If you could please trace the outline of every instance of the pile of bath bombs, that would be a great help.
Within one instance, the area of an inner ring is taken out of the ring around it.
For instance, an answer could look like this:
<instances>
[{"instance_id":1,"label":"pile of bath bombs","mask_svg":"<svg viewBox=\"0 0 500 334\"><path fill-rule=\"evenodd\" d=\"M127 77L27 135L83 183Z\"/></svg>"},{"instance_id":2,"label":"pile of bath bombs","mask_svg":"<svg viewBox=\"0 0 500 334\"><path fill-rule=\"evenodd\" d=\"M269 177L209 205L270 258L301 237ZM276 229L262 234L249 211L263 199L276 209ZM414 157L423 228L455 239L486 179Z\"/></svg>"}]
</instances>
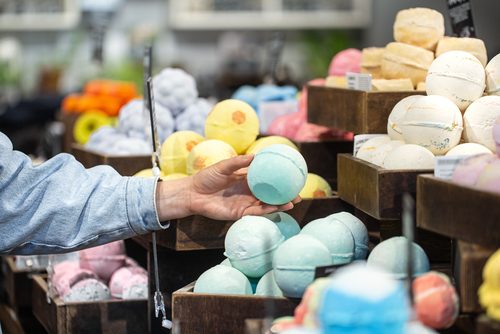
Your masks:
<instances>
[{"instance_id":1,"label":"pile of bath bombs","mask_svg":"<svg viewBox=\"0 0 500 334\"><path fill-rule=\"evenodd\" d=\"M280 212L261 217L253 216L245 216L233 224L228 231L225 240L225 252L226 260L202 274L196 282L194 289L194 293L241 294L254 294L264 296L301 298L307 286L314 281L315 267L333 265L344 265L356 260L366 259L368 252L368 233L366 227L358 218L347 212L336 213L324 218L312 221L301 230L294 218L284 212Z\"/></svg>"},{"instance_id":2,"label":"pile of bath bombs","mask_svg":"<svg viewBox=\"0 0 500 334\"><path fill-rule=\"evenodd\" d=\"M106 300L114 298L119 299L148 299L148 276L146 270L138 265L134 260L126 256L124 241L118 241L107 244L79 251L79 260L66 260L53 264L52 273L49 277L50 283L59 297L65 302L81 302Z\"/></svg>"}]
</instances>

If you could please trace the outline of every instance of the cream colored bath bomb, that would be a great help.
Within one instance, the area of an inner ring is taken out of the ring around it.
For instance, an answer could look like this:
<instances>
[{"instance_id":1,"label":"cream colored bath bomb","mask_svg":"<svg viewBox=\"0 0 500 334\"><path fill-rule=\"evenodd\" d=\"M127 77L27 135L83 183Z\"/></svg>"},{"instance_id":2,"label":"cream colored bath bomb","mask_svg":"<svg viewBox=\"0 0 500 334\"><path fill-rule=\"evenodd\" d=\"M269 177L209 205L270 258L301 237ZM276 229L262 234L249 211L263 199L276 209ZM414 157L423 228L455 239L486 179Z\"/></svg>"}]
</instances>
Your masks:
<instances>
[{"instance_id":1,"label":"cream colored bath bomb","mask_svg":"<svg viewBox=\"0 0 500 334\"><path fill-rule=\"evenodd\" d=\"M381 135L376 137L375 137L368 140L364 143L362 145L358 150L356 154L356 157L363 160L368 161L372 159L373 152L379 147L387 143L391 140L389 136L385 135Z\"/></svg>"},{"instance_id":2,"label":"cream colored bath bomb","mask_svg":"<svg viewBox=\"0 0 500 334\"><path fill-rule=\"evenodd\" d=\"M228 144L220 140L208 140L202 142L193 148L189 154L187 158L187 174L191 175L195 174L201 170L220 161L234 157L237 155L234 149Z\"/></svg>"},{"instance_id":3,"label":"cream colored bath bomb","mask_svg":"<svg viewBox=\"0 0 500 334\"><path fill-rule=\"evenodd\" d=\"M409 91L415 90L412 81L408 78L403 79L376 79L372 80L372 91Z\"/></svg>"},{"instance_id":4,"label":"cream colored bath bomb","mask_svg":"<svg viewBox=\"0 0 500 334\"><path fill-rule=\"evenodd\" d=\"M425 92L426 90L426 86L425 82L419 82L417 85L416 89L417 91L421 91Z\"/></svg>"},{"instance_id":5,"label":"cream colored bath bomb","mask_svg":"<svg viewBox=\"0 0 500 334\"><path fill-rule=\"evenodd\" d=\"M474 155L483 154L487 153L492 154L494 153L486 147L480 144L472 143L465 143L456 146L446 153L446 156Z\"/></svg>"},{"instance_id":6,"label":"cream colored bath bomb","mask_svg":"<svg viewBox=\"0 0 500 334\"><path fill-rule=\"evenodd\" d=\"M371 48L365 48L362 50L361 63L361 73L371 74L373 79L378 79L382 78L381 67L383 54L386 48L369 47Z\"/></svg>"},{"instance_id":7,"label":"cream colored bath bomb","mask_svg":"<svg viewBox=\"0 0 500 334\"><path fill-rule=\"evenodd\" d=\"M189 154L193 148L204 140L202 136L195 132L191 131L178 131L169 136L164 142L161 147L160 160L160 166L162 171L165 175L176 173L186 173L186 161Z\"/></svg>"},{"instance_id":8,"label":"cream colored bath bomb","mask_svg":"<svg viewBox=\"0 0 500 334\"><path fill-rule=\"evenodd\" d=\"M434 59L434 53L423 48L407 44L393 42L386 46L382 61L382 74L385 79L393 79L410 78L415 87L420 82L425 81L426 76L429 68Z\"/></svg>"},{"instance_id":9,"label":"cream colored bath bomb","mask_svg":"<svg viewBox=\"0 0 500 334\"><path fill-rule=\"evenodd\" d=\"M403 140L402 129L401 131L400 124L401 120L403 119L407 112L409 107L418 99L422 97L422 95L413 95L404 98L397 103L393 108L388 118L387 128L387 132L389 136L392 140Z\"/></svg>"},{"instance_id":10,"label":"cream colored bath bomb","mask_svg":"<svg viewBox=\"0 0 500 334\"><path fill-rule=\"evenodd\" d=\"M464 137L467 142L477 143L485 146L490 150L494 152L496 148L495 142L493 136L493 127L497 118L500 117L500 96L484 96L472 103L467 109L464 115L464 126L465 128Z\"/></svg>"},{"instance_id":11,"label":"cream colored bath bomb","mask_svg":"<svg viewBox=\"0 0 500 334\"><path fill-rule=\"evenodd\" d=\"M427 8L411 8L409 9L402 10L397 13L394 25L394 39L398 42L410 44L430 50L434 50L438 42L444 35L445 29L443 16L440 12Z\"/></svg>"},{"instance_id":12,"label":"cream colored bath bomb","mask_svg":"<svg viewBox=\"0 0 500 334\"><path fill-rule=\"evenodd\" d=\"M264 148L275 144L283 144L289 146L294 149L298 151L300 150L297 147L292 141L285 137L279 136L267 136L269 137L264 137L257 140L247 149L246 154L255 154L257 153Z\"/></svg>"},{"instance_id":13,"label":"cream colored bath bomb","mask_svg":"<svg viewBox=\"0 0 500 334\"><path fill-rule=\"evenodd\" d=\"M486 90L489 95L500 95L500 54L498 54L490 60L485 69L486 75Z\"/></svg>"},{"instance_id":14,"label":"cream colored bath bomb","mask_svg":"<svg viewBox=\"0 0 500 334\"><path fill-rule=\"evenodd\" d=\"M434 95L430 96L423 96L415 101L408 109L400 124L404 140L407 144L416 144L426 148L436 155L442 155L460 143L463 127L463 121L461 112L455 104L445 97Z\"/></svg>"},{"instance_id":15,"label":"cream colored bath bomb","mask_svg":"<svg viewBox=\"0 0 500 334\"><path fill-rule=\"evenodd\" d=\"M407 144L400 146L389 153L384 160L384 168L394 170L430 170L434 169L435 157L432 152L422 146L411 144Z\"/></svg>"},{"instance_id":16,"label":"cream colored bath bomb","mask_svg":"<svg viewBox=\"0 0 500 334\"><path fill-rule=\"evenodd\" d=\"M326 78L325 85L326 87L341 88L346 88L348 87L347 80L345 76L329 76Z\"/></svg>"},{"instance_id":17,"label":"cream colored bath bomb","mask_svg":"<svg viewBox=\"0 0 500 334\"><path fill-rule=\"evenodd\" d=\"M439 41L436 50L436 58L442 54L449 51L464 51L469 53L475 56L481 63L485 67L487 63L487 51L484 43L481 39L464 37L445 37Z\"/></svg>"},{"instance_id":18,"label":"cream colored bath bomb","mask_svg":"<svg viewBox=\"0 0 500 334\"><path fill-rule=\"evenodd\" d=\"M238 154L243 154L254 141L259 133L259 119L254 109L248 104L240 100L233 99L229 99L217 103L207 117L205 125L205 134L208 139L216 139L224 141L231 145Z\"/></svg>"},{"instance_id":19,"label":"cream colored bath bomb","mask_svg":"<svg viewBox=\"0 0 500 334\"><path fill-rule=\"evenodd\" d=\"M405 144L403 141L397 140L392 140L378 147L372 152L370 160L367 161L371 163L372 163L378 166L383 167L386 156L395 149Z\"/></svg>"},{"instance_id":20,"label":"cream colored bath bomb","mask_svg":"<svg viewBox=\"0 0 500 334\"><path fill-rule=\"evenodd\" d=\"M485 71L483 66L477 58L469 53L464 51L449 51L441 55L433 61L430 67L425 81L427 95L440 95L446 97L452 101L463 111L474 101L483 95L485 87Z\"/></svg>"}]
</instances>

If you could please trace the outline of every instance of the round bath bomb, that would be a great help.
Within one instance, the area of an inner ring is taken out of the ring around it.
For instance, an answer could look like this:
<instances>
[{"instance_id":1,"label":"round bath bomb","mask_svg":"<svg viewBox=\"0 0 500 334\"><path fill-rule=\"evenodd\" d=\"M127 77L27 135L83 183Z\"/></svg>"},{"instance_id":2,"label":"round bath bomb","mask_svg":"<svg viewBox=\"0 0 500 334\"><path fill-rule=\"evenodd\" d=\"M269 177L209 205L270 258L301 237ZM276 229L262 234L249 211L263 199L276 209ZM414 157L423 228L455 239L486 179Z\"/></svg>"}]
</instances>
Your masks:
<instances>
[{"instance_id":1,"label":"round bath bomb","mask_svg":"<svg viewBox=\"0 0 500 334\"><path fill-rule=\"evenodd\" d=\"M284 212L278 212L274 213L268 214L263 217L267 218L276 224L283 236L284 236L285 240L291 237L300 233L300 226L294 218L288 214Z\"/></svg>"},{"instance_id":2,"label":"round bath bomb","mask_svg":"<svg viewBox=\"0 0 500 334\"><path fill-rule=\"evenodd\" d=\"M500 95L500 54L498 54L490 60L485 69L486 77L486 92L490 95Z\"/></svg>"},{"instance_id":3,"label":"round bath bomb","mask_svg":"<svg viewBox=\"0 0 500 334\"><path fill-rule=\"evenodd\" d=\"M329 220L333 219L342 222L350 231L353 237L354 241L354 256L353 260L362 260L366 259L368 252L368 244L369 240L368 231L366 227L362 221L355 216L350 213L346 212L339 212L326 217Z\"/></svg>"},{"instance_id":4,"label":"round bath bomb","mask_svg":"<svg viewBox=\"0 0 500 334\"><path fill-rule=\"evenodd\" d=\"M239 271L231 267L222 265L218 265L209 269L202 274L195 283L194 290L195 293L226 294L252 295L252 287L247 277Z\"/></svg>"},{"instance_id":5,"label":"round bath bomb","mask_svg":"<svg viewBox=\"0 0 500 334\"><path fill-rule=\"evenodd\" d=\"M254 196L265 203L275 205L281 205L289 202L296 198L303 187L304 187L307 175L307 165L301 154L289 146L281 144L277 144L266 147L256 154L249 167L247 178L249 187Z\"/></svg>"},{"instance_id":6,"label":"round bath bomb","mask_svg":"<svg viewBox=\"0 0 500 334\"><path fill-rule=\"evenodd\" d=\"M496 147L493 135L493 127L495 122L500 116L500 96L484 96L473 102L467 109L463 117L464 123L464 138L467 142L471 142L481 144L485 146L491 151L495 151Z\"/></svg>"},{"instance_id":7,"label":"round bath bomb","mask_svg":"<svg viewBox=\"0 0 500 334\"><path fill-rule=\"evenodd\" d=\"M483 66L479 60L474 56L467 52L461 51L449 51L441 55L432 62L425 80L427 95L438 95L446 97L454 103L463 111L474 101L482 96L485 88L485 71Z\"/></svg>"},{"instance_id":8,"label":"round bath bomb","mask_svg":"<svg viewBox=\"0 0 500 334\"><path fill-rule=\"evenodd\" d=\"M304 294L300 303L296 308L294 312L294 317L296 323L301 325L306 328L319 328L320 326L317 316L317 313L322 295L327 286L331 282L331 278L318 278L311 284L307 288Z\"/></svg>"},{"instance_id":9,"label":"round bath bomb","mask_svg":"<svg viewBox=\"0 0 500 334\"><path fill-rule=\"evenodd\" d=\"M317 198L332 197L332 190L330 186L326 180L320 176L312 173L308 173L305 185L299 194L303 198Z\"/></svg>"},{"instance_id":10,"label":"round bath bomb","mask_svg":"<svg viewBox=\"0 0 500 334\"><path fill-rule=\"evenodd\" d=\"M72 286L81 281L85 279L92 278L97 279L97 275L91 271L86 269L82 269L78 267L73 269L69 269L62 270L56 266L54 266L55 273L52 279L52 283L59 296L63 298L70 291Z\"/></svg>"},{"instance_id":11,"label":"round bath bomb","mask_svg":"<svg viewBox=\"0 0 500 334\"><path fill-rule=\"evenodd\" d=\"M426 76L429 68L434 59L434 53L423 48L407 44L394 42L388 44L385 49L382 60L382 75L384 79L400 79L409 78L415 87L420 82L425 81Z\"/></svg>"},{"instance_id":12,"label":"round bath bomb","mask_svg":"<svg viewBox=\"0 0 500 334\"><path fill-rule=\"evenodd\" d=\"M111 298L110 292L107 286L103 283L93 278L89 278L80 281L71 287L70 291L63 298L65 303L74 302L79 302L100 301L107 300Z\"/></svg>"},{"instance_id":13,"label":"round bath bomb","mask_svg":"<svg viewBox=\"0 0 500 334\"><path fill-rule=\"evenodd\" d=\"M476 187L483 190L495 192L500 193L500 160L498 159L489 164L483 169L479 175L476 183Z\"/></svg>"},{"instance_id":14,"label":"round bath bomb","mask_svg":"<svg viewBox=\"0 0 500 334\"><path fill-rule=\"evenodd\" d=\"M393 237L382 242L375 247L370 254L367 261L367 264L381 269L391 274L392 277L396 279L402 279L406 278L407 258L406 254L407 244L407 239L404 237ZM413 242L413 270L414 278L429 271L429 260L424 250L417 244Z\"/></svg>"},{"instance_id":15,"label":"round bath bomb","mask_svg":"<svg viewBox=\"0 0 500 334\"><path fill-rule=\"evenodd\" d=\"M255 154L257 153L266 147L276 144L283 144L289 146L294 149L298 151L300 151L299 150L295 144L287 138L280 136L267 136L269 137L264 137L257 140L247 149L246 154Z\"/></svg>"},{"instance_id":16,"label":"round bath bomb","mask_svg":"<svg viewBox=\"0 0 500 334\"><path fill-rule=\"evenodd\" d=\"M444 155L449 156L471 155L474 155L483 154L487 153L492 154L491 150L490 150L486 147L480 144L472 143L463 143L465 144L460 144L456 146L449 151Z\"/></svg>"},{"instance_id":17,"label":"round bath bomb","mask_svg":"<svg viewBox=\"0 0 500 334\"><path fill-rule=\"evenodd\" d=\"M186 162L186 171L188 175L192 175L207 167L222 161L236 156L237 154L230 145L220 140L213 139L204 141L195 146L188 155Z\"/></svg>"},{"instance_id":18,"label":"round bath bomb","mask_svg":"<svg viewBox=\"0 0 500 334\"><path fill-rule=\"evenodd\" d=\"M479 176L486 166L492 162L496 160L495 156L491 154L485 154L477 156L472 156L461 161L455 169L453 173L452 180L457 183L467 186L474 186L477 182Z\"/></svg>"},{"instance_id":19,"label":"round bath bomb","mask_svg":"<svg viewBox=\"0 0 500 334\"><path fill-rule=\"evenodd\" d=\"M112 296L118 298L122 298L124 290L124 286L129 284L127 283L135 276L144 276L147 283L147 272L143 268L139 267L123 267L114 272L110 280L109 285Z\"/></svg>"},{"instance_id":20,"label":"round bath bomb","mask_svg":"<svg viewBox=\"0 0 500 334\"><path fill-rule=\"evenodd\" d=\"M350 229L339 220L325 218L321 218L313 221L304 226L300 233L311 236L322 242L328 249L332 257L332 263L336 265L344 264L352 262L354 255L354 240Z\"/></svg>"},{"instance_id":21,"label":"round bath bomb","mask_svg":"<svg viewBox=\"0 0 500 334\"><path fill-rule=\"evenodd\" d=\"M285 241L277 250L274 256L273 262L273 266L276 283L283 292L284 296L295 298L301 298L308 285L314 281L315 268L319 266L326 266L332 264L332 257L327 247L315 238L304 234L299 234Z\"/></svg>"},{"instance_id":22,"label":"round bath bomb","mask_svg":"<svg viewBox=\"0 0 500 334\"><path fill-rule=\"evenodd\" d=\"M475 56L481 63L484 68L487 64L487 51L484 43L481 39L464 37L445 37L439 40L436 50L436 57L437 57L446 52L451 51L464 51L469 53Z\"/></svg>"},{"instance_id":23,"label":"round bath bomb","mask_svg":"<svg viewBox=\"0 0 500 334\"><path fill-rule=\"evenodd\" d=\"M254 109L248 104L239 100L230 99L217 103L207 117L205 127L205 134L208 139L216 139L221 140L231 145L239 155L244 153L255 140L259 132L259 122L258 117Z\"/></svg>"},{"instance_id":24,"label":"round bath bomb","mask_svg":"<svg viewBox=\"0 0 500 334\"><path fill-rule=\"evenodd\" d=\"M406 290L401 282L389 278L386 273L361 263L356 263L339 269L334 275L324 291L320 304L318 315L323 334L344 333L347 328L349 333L384 333L405 334L405 328L411 312Z\"/></svg>"},{"instance_id":25,"label":"round bath bomb","mask_svg":"<svg viewBox=\"0 0 500 334\"><path fill-rule=\"evenodd\" d=\"M178 131L169 136L163 143L161 146L160 159L160 168L165 175L176 173L186 173L186 164L187 158L192 149L204 140L202 136L195 132L191 131Z\"/></svg>"},{"instance_id":26,"label":"round bath bomb","mask_svg":"<svg viewBox=\"0 0 500 334\"><path fill-rule=\"evenodd\" d=\"M149 291L148 288L148 275L134 275L122 285L123 289L122 290L122 296L121 298L125 300L130 299L147 299Z\"/></svg>"},{"instance_id":27,"label":"round bath bomb","mask_svg":"<svg viewBox=\"0 0 500 334\"><path fill-rule=\"evenodd\" d=\"M443 38L445 30L443 14L435 10L427 8L410 8L398 12L396 16L393 29L394 31L394 39L398 42L414 45L430 50L434 50L439 40Z\"/></svg>"},{"instance_id":28,"label":"round bath bomb","mask_svg":"<svg viewBox=\"0 0 500 334\"><path fill-rule=\"evenodd\" d=\"M384 161L383 166L384 168L394 170L430 170L434 169L435 157L433 153L427 149L421 146L412 144L405 144L388 153Z\"/></svg>"},{"instance_id":29,"label":"round bath bomb","mask_svg":"<svg viewBox=\"0 0 500 334\"><path fill-rule=\"evenodd\" d=\"M360 73L361 59L361 50L350 48L339 52L332 58L329 67L328 75L332 76L345 76L347 72Z\"/></svg>"},{"instance_id":30,"label":"round bath bomb","mask_svg":"<svg viewBox=\"0 0 500 334\"><path fill-rule=\"evenodd\" d=\"M227 266L232 267L230 260L227 258L226 259L222 261L219 265Z\"/></svg>"},{"instance_id":31,"label":"round bath bomb","mask_svg":"<svg viewBox=\"0 0 500 334\"><path fill-rule=\"evenodd\" d=\"M195 79L190 75L181 69L173 68L165 68L158 74L153 77L154 91L154 95L155 99L158 103L172 111L173 116L177 115L184 109L195 102L198 96Z\"/></svg>"},{"instance_id":32,"label":"round bath bomb","mask_svg":"<svg viewBox=\"0 0 500 334\"><path fill-rule=\"evenodd\" d=\"M358 150L356 156L358 158L367 161L371 160L373 152L379 147L391 141L390 137L386 135L381 135L376 137L375 137L368 140L364 143L362 145Z\"/></svg>"},{"instance_id":33,"label":"round bath bomb","mask_svg":"<svg viewBox=\"0 0 500 334\"><path fill-rule=\"evenodd\" d=\"M404 98L395 105L392 110L388 118L387 128L387 132L389 136L392 140L404 140L403 138L402 131L400 127L400 123L404 118L410 106L418 99L422 97L422 95L413 95Z\"/></svg>"},{"instance_id":34,"label":"round bath bomb","mask_svg":"<svg viewBox=\"0 0 500 334\"><path fill-rule=\"evenodd\" d=\"M265 274L259 281L256 290L255 294L259 296L279 297L283 297L283 293L280 289L276 282L273 269L271 270Z\"/></svg>"},{"instance_id":35,"label":"round bath bomb","mask_svg":"<svg viewBox=\"0 0 500 334\"><path fill-rule=\"evenodd\" d=\"M226 235L225 242L225 251L224 255L230 260L232 266L240 271L247 276L252 278L261 277L272 268L272 260L274 252L283 241L284 237L275 223L265 217L251 216L244 216L230 227Z\"/></svg>"},{"instance_id":36,"label":"round bath bomb","mask_svg":"<svg viewBox=\"0 0 500 334\"><path fill-rule=\"evenodd\" d=\"M296 112L277 117L273 121L269 126L267 130L267 134L272 135L276 135L283 136L288 138L293 139L301 125L306 122L306 115L300 112Z\"/></svg>"},{"instance_id":37,"label":"round bath bomb","mask_svg":"<svg viewBox=\"0 0 500 334\"><path fill-rule=\"evenodd\" d=\"M498 117L493 127L493 137L495 142L496 148L496 152L499 157L500 157L500 117Z\"/></svg>"},{"instance_id":38,"label":"round bath bomb","mask_svg":"<svg viewBox=\"0 0 500 334\"><path fill-rule=\"evenodd\" d=\"M417 100L409 107L407 112L401 122L400 126L402 130L404 140L409 144L416 144L426 148L436 155L440 155L444 154L459 143L461 138L463 127L463 121L461 112L455 104L445 97L433 95L435 96L423 96Z\"/></svg>"},{"instance_id":39,"label":"round bath bomb","mask_svg":"<svg viewBox=\"0 0 500 334\"><path fill-rule=\"evenodd\" d=\"M165 175L160 178L164 181L173 180L175 180L180 179L188 176L187 174L179 173L172 173L174 174Z\"/></svg>"},{"instance_id":40,"label":"round bath bomb","mask_svg":"<svg viewBox=\"0 0 500 334\"><path fill-rule=\"evenodd\" d=\"M378 166L383 167L384 161L388 154L397 148L405 144L403 141L399 140L392 140L380 146L375 148L375 149L372 153L370 159L368 160L367 161Z\"/></svg>"},{"instance_id":41,"label":"round bath bomb","mask_svg":"<svg viewBox=\"0 0 500 334\"><path fill-rule=\"evenodd\" d=\"M361 62L361 73L366 73L371 75L373 79L378 79L382 78L381 67L382 59L385 48L370 47L362 49Z\"/></svg>"},{"instance_id":42,"label":"round bath bomb","mask_svg":"<svg viewBox=\"0 0 500 334\"><path fill-rule=\"evenodd\" d=\"M416 278L412 283L412 287L414 298L414 308L418 319L426 326L436 329L442 329L450 327L455 321L459 312L459 308L458 297L455 289L446 275L433 271Z\"/></svg>"},{"instance_id":43,"label":"round bath bomb","mask_svg":"<svg viewBox=\"0 0 500 334\"><path fill-rule=\"evenodd\" d=\"M213 107L212 103L205 99L199 98L195 103L190 105L181 113L175 118L176 128L179 131L193 131L201 135L204 135L205 122L207 117L209 113Z\"/></svg>"},{"instance_id":44,"label":"round bath bomb","mask_svg":"<svg viewBox=\"0 0 500 334\"><path fill-rule=\"evenodd\" d=\"M113 273L118 269L125 266L125 246L123 240L120 240L103 245L87 249L82 250L79 252L80 260L80 266L81 268L90 270L97 274L103 281L108 281Z\"/></svg>"},{"instance_id":45,"label":"round bath bomb","mask_svg":"<svg viewBox=\"0 0 500 334\"><path fill-rule=\"evenodd\" d=\"M258 107L258 95L257 88L253 86L247 85L243 85L238 88L233 94L230 99L233 99L240 100L245 102L252 106L256 111Z\"/></svg>"},{"instance_id":46,"label":"round bath bomb","mask_svg":"<svg viewBox=\"0 0 500 334\"><path fill-rule=\"evenodd\" d=\"M481 306L486 309L487 317L500 322L500 306L498 302L500 295L500 250L497 250L487 261L483 269L483 283L478 291L479 299Z\"/></svg>"}]
</instances>

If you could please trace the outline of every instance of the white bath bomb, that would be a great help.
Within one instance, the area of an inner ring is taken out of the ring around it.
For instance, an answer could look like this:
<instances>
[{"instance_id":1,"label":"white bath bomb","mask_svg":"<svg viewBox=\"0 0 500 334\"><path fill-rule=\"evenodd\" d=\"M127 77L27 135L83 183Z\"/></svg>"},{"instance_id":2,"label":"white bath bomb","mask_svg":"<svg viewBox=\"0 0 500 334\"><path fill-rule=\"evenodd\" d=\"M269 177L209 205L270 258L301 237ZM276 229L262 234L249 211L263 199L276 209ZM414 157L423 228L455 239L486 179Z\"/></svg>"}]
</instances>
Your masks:
<instances>
[{"instance_id":1,"label":"white bath bomb","mask_svg":"<svg viewBox=\"0 0 500 334\"><path fill-rule=\"evenodd\" d=\"M482 64L476 57L469 53L464 51L449 51L441 55L433 61L430 67L425 81L427 95L438 95L446 97L452 101L463 111L474 101L483 95L485 87L485 70Z\"/></svg>"},{"instance_id":2,"label":"white bath bomb","mask_svg":"<svg viewBox=\"0 0 500 334\"><path fill-rule=\"evenodd\" d=\"M464 125L465 129L464 137L467 142L477 143L486 146L489 150L493 151L497 150L493 136L493 127L497 118L500 117L500 96L484 96L473 102L467 109L464 115Z\"/></svg>"},{"instance_id":3,"label":"white bath bomb","mask_svg":"<svg viewBox=\"0 0 500 334\"><path fill-rule=\"evenodd\" d=\"M498 54L489 61L485 69L486 75L486 90L489 95L500 95L500 54Z\"/></svg>"},{"instance_id":4,"label":"white bath bomb","mask_svg":"<svg viewBox=\"0 0 500 334\"><path fill-rule=\"evenodd\" d=\"M389 136L385 135L381 135L370 139L365 142L358 150L356 154L356 157L363 160L368 161L372 159L373 152L379 147L387 143L391 140Z\"/></svg>"},{"instance_id":5,"label":"white bath bomb","mask_svg":"<svg viewBox=\"0 0 500 334\"><path fill-rule=\"evenodd\" d=\"M493 154L491 150L490 150L486 147L480 144L472 143L465 143L456 146L446 153L446 156L450 156L471 155L475 155L482 154L486 153Z\"/></svg>"},{"instance_id":6,"label":"white bath bomb","mask_svg":"<svg viewBox=\"0 0 500 334\"><path fill-rule=\"evenodd\" d=\"M402 131L399 125L401 121L404 117L410 106L418 99L423 95L413 95L404 98L395 105L392 110L388 118L387 128L387 132L389 136L392 140L403 140Z\"/></svg>"},{"instance_id":7,"label":"white bath bomb","mask_svg":"<svg viewBox=\"0 0 500 334\"><path fill-rule=\"evenodd\" d=\"M202 274L195 283L194 290L195 293L226 294L237 294L248 295L252 294L252 288L250 282L246 276L237 270L229 266L218 265L209 269Z\"/></svg>"},{"instance_id":8,"label":"white bath bomb","mask_svg":"<svg viewBox=\"0 0 500 334\"><path fill-rule=\"evenodd\" d=\"M463 128L463 121L461 112L455 104L445 97L434 95L432 96L424 96L414 102L409 108L400 125L402 130L404 141L409 144L416 144L425 147L435 154L440 155L444 154L459 143Z\"/></svg>"},{"instance_id":9,"label":"white bath bomb","mask_svg":"<svg viewBox=\"0 0 500 334\"><path fill-rule=\"evenodd\" d=\"M383 163L387 155L392 151L398 147L399 147L405 144L403 141L399 140L391 140L385 144L376 148L373 152L370 159L368 162L372 163L378 166L383 167Z\"/></svg>"},{"instance_id":10,"label":"white bath bomb","mask_svg":"<svg viewBox=\"0 0 500 334\"><path fill-rule=\"evenodd\" d=\"M430 170L434 169L435 157L432 152L422 146L411 144L405 144L395 149L387 155L384 161L384 168L394 170Z\"/></svg>"}]
</instances>

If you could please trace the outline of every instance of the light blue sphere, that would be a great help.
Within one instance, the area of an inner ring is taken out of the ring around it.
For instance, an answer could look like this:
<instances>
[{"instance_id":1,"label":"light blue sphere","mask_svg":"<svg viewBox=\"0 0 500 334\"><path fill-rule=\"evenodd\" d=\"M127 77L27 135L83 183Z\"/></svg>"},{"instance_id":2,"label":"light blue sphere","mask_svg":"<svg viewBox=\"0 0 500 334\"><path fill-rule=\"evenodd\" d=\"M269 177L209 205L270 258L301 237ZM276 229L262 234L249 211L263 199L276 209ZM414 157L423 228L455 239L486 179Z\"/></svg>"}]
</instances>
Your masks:
<instances>
[{"instance_id":1,"label":"light blue sphere","mask_svg":"<svg viewBox=\"0 0 500 334\"><path fill-rule=\"evenodd\" d=\"M277 297L283 297L283 293L277 284L275 279L274 270L271 270L263 276L259 281L256 290L255 294L260 296Z\"/></svg>"},{"instance_id":2,"label":"light blue sphere","mask_svg":"<svg viewBox=\"0 0 500 334\"><path fill-rule=\"evenodd\" d=\"M195 293L224 294L234 294L249 295L253 293L251 285L247 277L237 270L231 267L222 265L218 265L209 269L202 274L195 283L194 290Z\"/></svg>"},{"instance_id":3,"label":"light blue sphere","mask_svg":"<svg viewBox=\"0 0 500 334\"><path fill-rule=\"evenodd\" d=\"M288 214L284 212L275 212L277 213L268 214L264 216L274 222L277 226L285 238L285 241L291 237L300 233L300 226L294 218Z\"/></svg>"},{"instance_id":4,"label":"light blue sphere","mask_svg":"<svg viewBox=\"0 0 500 334\"><path fill-rule=\"evenodd\" d=\"M348 227L351 232L354 239L355 246L354 255L354 260L364 260L367 258L368 250L368 244L369 240L368 231L366 227L362 221L355 216L348 212L341 212L330 215L326 218L338 220Z\"/></svg>"}]
</instances>

